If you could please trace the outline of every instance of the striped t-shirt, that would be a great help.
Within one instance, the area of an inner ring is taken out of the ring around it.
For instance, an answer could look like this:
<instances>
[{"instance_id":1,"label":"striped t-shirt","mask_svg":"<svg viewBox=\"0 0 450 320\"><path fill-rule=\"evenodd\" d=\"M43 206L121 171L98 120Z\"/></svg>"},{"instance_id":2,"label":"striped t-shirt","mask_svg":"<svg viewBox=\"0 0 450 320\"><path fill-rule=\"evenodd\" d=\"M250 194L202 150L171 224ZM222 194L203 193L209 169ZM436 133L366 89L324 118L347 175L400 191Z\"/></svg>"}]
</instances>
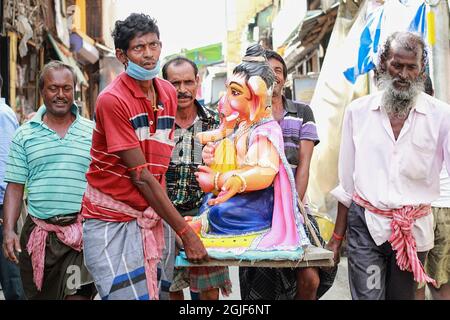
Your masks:
<instances>
[{"instance_id":1,"label":"striped t-shirt","mask_svg":"<svg viewBox=\"0 0 450 320\"><path fill-rule=\"evenodd\" d=\"M132 182L127 167L116 153L122 151L139 148L142 152L148 165L148 169L164 188L165 186L165 174L169 164L174 143L173 140L175 116L177 105L176 89L167 81L157 78L152 79L159 99L155 107L146 96L135 80L123 72L99 94L96 104L96 123L93 135L91 153L92 159L87 176L89 185L116 200L124 203L139 211L145 210L148 206L148 202ZM107 221L123 218L123 213L110 211L92 203L85 197L83 201L83 215L88 216L93 215L97 216L101 215Z\"/></svg>"},{"instance_id":2,"label":"striped t-shirt","mask_svg":"<svg viewBox=\"0 0 450 320\"><path fill-rule=\"evenodd\" d=\"M40 219L47 219L59 215L73 214L80 211L82 198L86 185L85 175L90 162L90 151L93 126L93 122L79 115L77 107L73 104L72 111L77 117L63 138L41 121L46 109L43 104L39 109L34 117L28 122L22 125L15 133L10 149L5 177L5 181L15 183L27 185L28 197L28 210L29 214Z\"/></svg>"},{"instance_id":3,"label":"striped t-shirt","mask_svg":"<svg viewBox=\"0 0 450 320\"><path fill-rule=\"evenodd\" d=\"M308 140L313 141L316 146L319 142L319 139L313 113L311 109L308 105L283 98L283 106L285 110L284 117L279 123L282 129L283 134L285 154L289 163L294 171L295 172L297 167L299 164L299 152L301 140Z\"/></svg>"}]
</instances>

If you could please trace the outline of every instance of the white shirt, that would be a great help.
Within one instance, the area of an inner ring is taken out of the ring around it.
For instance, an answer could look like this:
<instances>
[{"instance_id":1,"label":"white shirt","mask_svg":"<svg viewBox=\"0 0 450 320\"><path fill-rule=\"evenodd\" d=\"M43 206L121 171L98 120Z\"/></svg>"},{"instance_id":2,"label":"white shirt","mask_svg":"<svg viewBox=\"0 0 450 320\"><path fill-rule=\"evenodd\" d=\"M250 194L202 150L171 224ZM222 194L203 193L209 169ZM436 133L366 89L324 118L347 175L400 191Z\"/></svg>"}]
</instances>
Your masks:
<instances>
[{"instance_id":1,"label":"white shirt","mask_svg":"<svg viewBox=\"0 0 450 320\"><path fill-rule=\"evenodd\" d=\"M446 169L444 168L443 168L440 175L440 196L436 201L432 202L432 206L434 207L445 208L450 208L450 178L448 173Z\"/></svg>"},{"instance_id":2,"label":"white shirt","mask_svg":"<svg viewBox=\"0 0 450 320\"><path fill-rule=\"evenodd\" d=\"M444 160L448 169L450 169L450 106L445 103L423 93L419 94L416 103L405 122L396 142L392 128L386 112L380 107L383 91L354 100L347 108L344 116L339 161L339 186L330 192L340 202L348 207L351 205L353 192L357 193L377 208L382 210L399 208L405 205L429 204L439 197L440 173ZM433 217L431 214L416 220L412 231L416 241L418 251L426 251L432 248L434 242ZM366 210L365 217L369 232L377 245L384 243L391 235L390 218L386 218Z\"/></svg>"}]
</instances>

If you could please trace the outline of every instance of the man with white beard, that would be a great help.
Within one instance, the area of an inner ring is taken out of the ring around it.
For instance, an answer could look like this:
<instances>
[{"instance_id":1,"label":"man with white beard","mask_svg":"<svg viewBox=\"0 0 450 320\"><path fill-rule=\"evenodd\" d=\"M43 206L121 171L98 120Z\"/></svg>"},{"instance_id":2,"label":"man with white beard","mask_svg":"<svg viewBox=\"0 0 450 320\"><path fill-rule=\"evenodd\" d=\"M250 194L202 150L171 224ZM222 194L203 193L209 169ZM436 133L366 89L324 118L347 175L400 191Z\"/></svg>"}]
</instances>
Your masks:
<instances>
[{"instance_id":1,"label":"man with white beard","mask_svg":"<svg viewBox=\"0 0 450 320\"><path fill-rule=\"evenodd\" d=\"M339 159L339 185L331 192L339 201L336 223L332 238L327 247L335 252L335 262L339 263L339 252L346 230L350 288L353 299L414 299L415 282L434 282L424 271L422 264L428 250L432 248L434 243L433 220L430 203L439 197L439 174L444 163L450 170L450 106L422 92L427 56L423 40L417 35L407 32L398 32L389 36L381 51L379 63L377 67L378 85L382 91L354 100L347 108L344 116Z\"/></svg>"}]
</instances>

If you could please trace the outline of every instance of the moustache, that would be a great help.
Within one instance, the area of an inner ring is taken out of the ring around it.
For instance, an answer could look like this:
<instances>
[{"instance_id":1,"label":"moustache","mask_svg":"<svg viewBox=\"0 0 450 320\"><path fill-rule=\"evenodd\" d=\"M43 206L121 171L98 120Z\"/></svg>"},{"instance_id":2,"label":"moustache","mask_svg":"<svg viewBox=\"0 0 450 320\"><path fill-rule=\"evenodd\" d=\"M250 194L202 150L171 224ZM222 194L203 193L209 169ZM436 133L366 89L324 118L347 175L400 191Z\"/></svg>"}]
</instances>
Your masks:
<instances>
[{"instance_id":1,"label":"moustache","mask_svg":"<svg viewBox=\"0 0 450 320\"><path fill-rule=\"evenodd\" d=\"M392 81L393 82L404 84L406 84L411 85L412 83L412 81L404 79L397 78L393 78Z\"/></svg>"},{"instance_id":2,"label":"moustache","mask_svg":"<svg viewBox=\"0 0 450 320\"><path fill-rule=\"evenodd\" d=\"M192 99L192 95L185 93L179 93L177 96L178 99Z\"/></svg>"},{"instance_id":3,"label":"moustache","mask_svg":"<svg viewBox=\"0 0 450 320\"><path fill-rule=\"evenodd\" d=\"M60 102L65 103L66 103L67 105L68 101L67 99L56 99L51 102L56 103L62 103Z\"/></svg>"}]
</instances>

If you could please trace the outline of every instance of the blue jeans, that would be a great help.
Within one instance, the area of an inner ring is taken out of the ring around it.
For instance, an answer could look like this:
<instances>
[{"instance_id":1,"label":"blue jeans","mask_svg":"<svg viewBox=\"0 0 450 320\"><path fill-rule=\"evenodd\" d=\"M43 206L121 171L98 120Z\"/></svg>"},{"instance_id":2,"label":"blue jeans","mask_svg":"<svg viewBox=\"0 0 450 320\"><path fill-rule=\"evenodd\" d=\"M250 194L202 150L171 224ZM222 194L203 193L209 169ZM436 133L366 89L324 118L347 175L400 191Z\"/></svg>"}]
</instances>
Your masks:
<instances>
[{"instance_id":1,"label":"blue jeans","mask_svg":"<svg viewBox=\"0 0 450 320\"><path fill-rule=\"evenodd\" d=\"M6 259L3 254L3 250L0 250L0 283L6 300L25 300L26 298L23 290L22 285L20 274L20 270L18 265ZM3 228L0 224L0 244L4 243L3 242ZM4 206L0 205L0 217L3 218L3 207Z\"/></svg>"}]
</instances>

